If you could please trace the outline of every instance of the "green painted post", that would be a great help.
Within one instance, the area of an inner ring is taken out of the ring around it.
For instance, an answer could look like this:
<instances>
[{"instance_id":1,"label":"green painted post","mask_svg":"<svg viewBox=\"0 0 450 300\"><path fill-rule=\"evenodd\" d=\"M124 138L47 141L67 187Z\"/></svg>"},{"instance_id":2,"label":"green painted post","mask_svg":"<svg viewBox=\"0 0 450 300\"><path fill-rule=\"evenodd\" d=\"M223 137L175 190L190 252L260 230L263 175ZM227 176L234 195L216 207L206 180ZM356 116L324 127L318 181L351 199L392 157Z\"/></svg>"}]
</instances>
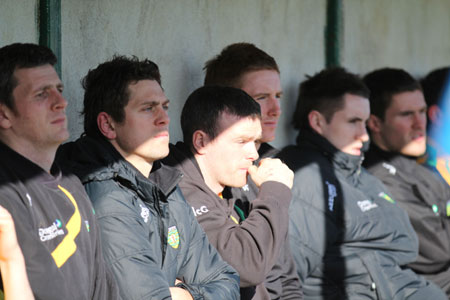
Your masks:
<instances>
[{"instance_id":1,"label":"green painted post","mask_svg":"<svg viewBox=\"0 0 450 300\"><path fill-rule=\"evenodd\" d=\"M55 65L55 69L61 78L61 65L62 61L61 52L61 0L39 0L39 14L38 18L39 30L39 44L49 47L55 54L58 60L57 64Z\"/></svg>"},{"instance_id":2,"label":"green painted post","mask_svg":"<svg viewBox=\"0 0 450 300\"><path fill-rule=\"evenodd\" d=\"M327 15L325 33L325 43L326 67L341 66L341 51L343 44L343 36L342 38L343 30L343 7L342 0L327 0Z\"/></svg>"}]
</instances>

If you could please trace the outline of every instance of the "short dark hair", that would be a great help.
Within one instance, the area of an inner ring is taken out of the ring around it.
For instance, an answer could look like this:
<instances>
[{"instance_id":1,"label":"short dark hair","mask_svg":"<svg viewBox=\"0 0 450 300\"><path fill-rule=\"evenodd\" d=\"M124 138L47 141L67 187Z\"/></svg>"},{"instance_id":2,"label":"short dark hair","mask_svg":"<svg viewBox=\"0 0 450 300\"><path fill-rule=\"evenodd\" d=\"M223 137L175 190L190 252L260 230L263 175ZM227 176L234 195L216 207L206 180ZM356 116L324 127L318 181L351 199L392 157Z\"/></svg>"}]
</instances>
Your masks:
<instances>
[{"instance_id":1,"label":"short dark hair","mask_svg":"<svg viewBox=\"0 0 450 300\"><path fill-rule=\"evenodd\" d=\"M129 85L137 82L141 80L156 80L161 86L161 80L158 66L153 62L147 59L140 60L135 56L129 57L116 55L111 60L101 64L94 69L91 69L82 81L82 85L85 91L84 98L84 108L82 113L84 116L84 126L85 134L92 137L103 137L97 125L97 117L100 112L105 112L111 116L113 120L119 123L123 121L125 117L124 109L129 100Z\"/></svg>"},{"instance_id":2,"label":"short dark hair","mask_svg":"<svg viewBox=\"0 0 450 300\"><path fill-rule=\"evenodd\" d=\"M416 91L421 89L420 83L404 70L403 69L387 68L383 68L381 69L375 70L365 75L363 79L370 91L370 109L372 114L383 120L384 120L386 110L391 105L392 96L399 93Z\"/></svg>"},{"instance_id":3,"label":"short dark hair","mask_svg":"<svg viewBox=\"0 0 450 300\"><path fill-rule=\"evenodd\" d=\"M4 104L13 111L15 107L13 96L13 89L17 86L18 82L13 73L18 69L38 67L49 64L53 66L57 63L57 59L53 52L48 48L44 46L28 43L14 43L0 48L0 103Z\"/></svg>"},{"instance_id":4,"label":"short dark hair","mask_svg":"<svg viewBox=\"0 0 450 300\"><path fill-rule=\"evenodd\" d=\"M343 98L346 93L367 98L369 97L369 91L360 78L356 75L348 72L343 68L335 68L325 69L312 76L307 76L307 79L300 84L299 93L296 109L293 118L293 124L296 129L301 129L310 128L308 117L309 113L314 110L318 111L325 116L327 122L330 122L335 112L342 108L344 103Z\"/></svg>"},{"instance_id":5,"label":"short dark hair","mask_svg":"<svg viewBox=\"0 0 450 300\"><path fill-rule=\"evenodd\" d=\"M200 130L204 131L212 140L220 133L218 123L222 114L225 113L244 118L245 117L260 118L261 114L259 104L252 99L249 95L242 90L230 87L214 86L204 86L192 92L186 101L182 110L181 119L181 126L183 134L183 139L186 145L193 149L192 138L195 131Z\"/></svg>"},{"instance_id":6,"label":"short dark hair","mask_svg":"<svg viewBox=\"0 0 450 300\"><path fill-rule=\"evenodd\" d=\"M438 105L443 93L444 93L449 79L450 71L450 67L444 67L442 68L436 69L427 74L420 82L423 90L425 100L428 106L429 107L433 105Z\"/></svg>"},{"instance_id":7,"label":"short dark hair","mask_svg":"<svg viewBox=\"0 0 450 300\"><path fill-rule=\"evenodd\" d=\"M274 58L252 44L248 43L235 43L224 48L221 53L205 63L205 67L203 68L206 72L204 81L204 85L216 85L237 87L238 82L243 74L251 71L268 70L273 70L279 73L279 68Z\"/></svg>"}]
</instances>

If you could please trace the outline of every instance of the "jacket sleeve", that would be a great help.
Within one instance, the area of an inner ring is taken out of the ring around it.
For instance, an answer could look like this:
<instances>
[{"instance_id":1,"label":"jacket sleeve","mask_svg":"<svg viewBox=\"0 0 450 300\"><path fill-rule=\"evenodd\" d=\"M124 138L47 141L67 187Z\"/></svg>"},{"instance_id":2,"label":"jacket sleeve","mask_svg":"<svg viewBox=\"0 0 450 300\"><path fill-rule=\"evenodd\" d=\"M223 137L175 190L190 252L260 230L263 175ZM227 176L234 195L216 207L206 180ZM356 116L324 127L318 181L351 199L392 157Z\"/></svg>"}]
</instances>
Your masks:
<instances>
[{"instance_id":1,"label":"jacket sleeve","mask_svg":"<svg viewBox=\"0 0 450 300\"><path fill-rule=\"evenodd\" d=\"M263 282L278 258L280 249L286 235L288 224L287 216L291 193L290 189L281 183L273 182L267 182L262 185L257 199L253 200L250 215L240 224L236 224L230 217L230 213L222 206L214 205L211 197L218 197L211 193L203 190L194 184L183 180L180 184L184 195L194 209L205 206L208 211L197 215L197 220L201 224L213 246L217 248L223 259L232 265L239 273L241 280L240 287L247 287L254 286Z\"/></svg>"},{"instance_id":2,"label":"jacket sleeve","mask_svg":"<svg viewBox=\"0 0 450 300\"><path fill-rule=\"evenodd\" d=\"M301 285L297 273L294 260L290 249L288 236L287 235L285 242L282 246L280 255L278 260L270 272L264 284L271 295L276 295L277 299L288 300L299 300L303 299L303 294Z\"/></svg>"},{"instance_id":3,"label":"jacket sleeve","mask_svg":"<svg viewBox=\"0 0 450 300\"><path fill-rule=\"evenodd\" d=\"M391 175L381 167L369 170L383 182L390 191L396 202L408 213L409 219L419 239L419 255L416 262L408 265L419 273L434 274L447 271L450 258L450 219L445 216L446 200L450 200L449 189L445 184L435 179L434 186L431 186L431 180L435 175L430 171L424 168L419 168L415 176L419 179L412 182L410 178L402 178L408 174L402 174L395 176ZM433 204L438 205L440 213L433 212L432 208ZM428 178L421 179L426 173Z\"/></svg>"},{"instance_id":4,"label":"jacket sleeve","mask_svg":"<svg viewBox=\"0 0 450 300\"><path fill-rule=\"evenodd\" d=\"M101 237L104 256L114 275L118 286L120 294L123 299L171 299L169 284L161 270L160 261L154 259L160 255L153 252L149 237L153 234L139 216L130 203L122 200L131 196L113 186L104 183L100 186L97 182L85 185L87 192L93 201L101 233Z\"/></svg>"},{"instance_id":5,"label":"jacket sleeve","mask_svg":"<svg viewBox=\"0 0 450 300\"><path fill-rule=\"evenodd\" d=\"M181 286L189 291L194 299L207 299L228 300L239 299L239 276L234 269L223 260L215 248L210 244L206 235L195 218L191 208L187 204L183 198L181 192L178 188L176 192L180 194L177 197L183 199L183 206L185 210L185 214L190 223L190 241L188 254L184 259L178 276L184 282Z\"/></svg>"},{"instance_id":6,"label":"jacket sleeve","mask_svg":"<svg viewBox=\"0 0 450 300\"><path fill-rule=\"evenodd\" d=\"M106 264L104 259L100 237L100 230L98 225L94 218L93 222L91 222L92 226L96 232L95 257L95 284L92 299L109 299L111 300L120 299L119 292L117 288L117 284L114 275L111 270Z\"/></svg>"},{"instance_id":7,"label":"jacket sleeve","mask_svg":"<svg viewBox=\"0 0 450 300\"><path fill-rule=\"evenodd\" d=\"M323 202L321 194L317 189L314 189L314 184L311 184L310 197L307 202L301 198L307 195L302 195L298 189L309 185L304 185L294 182L293 197L290 207L289 226L289 233L291 249L296 266L298 275L303 284L306 279L322 262L328 247L332 246L334 242L341 234L339 227L331 214L325 212L320 206ZM296 174L297 179L301 177ZM314 205L319 202L319 206Z\"/></svg>"}]
</instances>

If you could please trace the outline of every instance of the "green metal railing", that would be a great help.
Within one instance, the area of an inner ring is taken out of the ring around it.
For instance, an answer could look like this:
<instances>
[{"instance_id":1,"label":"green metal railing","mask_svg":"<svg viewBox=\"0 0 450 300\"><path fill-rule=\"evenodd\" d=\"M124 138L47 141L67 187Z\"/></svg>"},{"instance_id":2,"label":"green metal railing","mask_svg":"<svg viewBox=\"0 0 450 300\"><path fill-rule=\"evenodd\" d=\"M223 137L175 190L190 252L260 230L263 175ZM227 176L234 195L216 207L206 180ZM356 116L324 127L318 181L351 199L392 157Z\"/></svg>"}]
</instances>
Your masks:
<instances>
[{"instance_id":1,"label":"green metal railing","mask_svg":"<svg viewBox=\"0 0 450 300\"><path fill-rule=\"evenodd\" d=\"M325 39L325 48L326 66L327 68L337 66L341 66L341 50L343 46L343 5L342 0L327 0L326 16Z\"/></svg>"},{"instance_id":2,"label":"green metal railing","mask_svg":"<svg viewBox=\"0 0 450 300\"><path fill-rule=\"evenodd\" d=\"M38 18L39 30L39 44L49 47L53 51L57 57L58 61L55 68L61 78L61 65L62 61L61 52L61 0L39 0Z\"/></svg>"}]
</instances>

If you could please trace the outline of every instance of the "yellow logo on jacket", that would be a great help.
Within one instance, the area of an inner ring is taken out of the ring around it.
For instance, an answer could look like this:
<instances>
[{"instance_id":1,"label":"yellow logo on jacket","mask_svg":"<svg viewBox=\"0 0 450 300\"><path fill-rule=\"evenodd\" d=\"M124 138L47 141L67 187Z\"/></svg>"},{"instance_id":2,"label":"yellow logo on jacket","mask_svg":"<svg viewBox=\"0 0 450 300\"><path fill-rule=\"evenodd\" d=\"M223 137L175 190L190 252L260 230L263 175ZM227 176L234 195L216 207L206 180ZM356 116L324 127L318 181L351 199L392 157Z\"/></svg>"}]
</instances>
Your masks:
<instances>
[{"instance_id":1,"label":"yellow logo on jacket","mask_svg":"<svg viewBox=\"0 0 450 300\"><path fill-rule=\"evenodd\" d=\"M179 234L177 229L176 226L171 226L173 227L169 227L168 232L168 243L172 248L177 249L179 245Z\"/></svg>"}]
</instances>

